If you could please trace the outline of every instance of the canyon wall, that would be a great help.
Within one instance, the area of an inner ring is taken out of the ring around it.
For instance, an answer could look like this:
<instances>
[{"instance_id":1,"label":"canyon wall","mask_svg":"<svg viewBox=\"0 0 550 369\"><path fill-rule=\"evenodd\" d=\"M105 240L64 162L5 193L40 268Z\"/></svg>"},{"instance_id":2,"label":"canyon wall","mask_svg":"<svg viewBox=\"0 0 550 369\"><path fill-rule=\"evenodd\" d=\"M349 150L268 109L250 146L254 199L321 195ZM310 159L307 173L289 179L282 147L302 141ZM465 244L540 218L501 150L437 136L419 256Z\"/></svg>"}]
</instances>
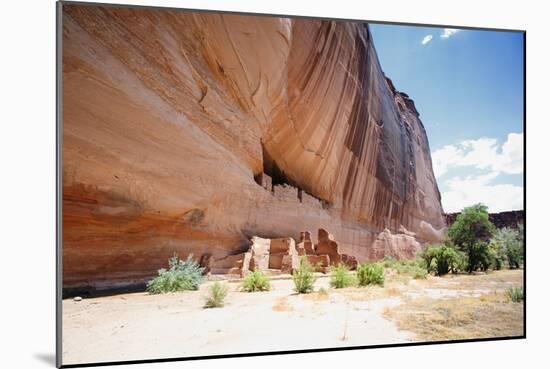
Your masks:
<instances>
[{"instance_id":1,"label":"canyon wall","mask_svg":"<svg viewBox=\"0 0 550 369\"><path fill-rule=\"evenodd\" d=\"M62 22L63 35L62 74L62 153L63 287L91 286L98 289L137 284L154 275L175 251L182 257L192 253L198 260L205 252L218 257L242 252L250 246L250 238L300 237L300 231L330 230L342 251L362 261L390 255L400 257L414 255L422 242L439 240L446 225L433 172L427 136L412 100L383 75L367 23L299 19L165 10L137 9L64 4Z\"/></svg>"},{"instance_id":2,"label":"canyon wall","mask_svg":"<svg viewBox=\"0 0 550 369\"><path fill-rule=\"evenodd\" d=\"M503 228L505 227L517 229L519 224L524 224L525 216L524 210L514 210L512 211L507 211L496 213L489 213L489 220L498 228ZM446 221L448 226L452 225L460 213L445 213Z\"/></svg>"}]
</instances>

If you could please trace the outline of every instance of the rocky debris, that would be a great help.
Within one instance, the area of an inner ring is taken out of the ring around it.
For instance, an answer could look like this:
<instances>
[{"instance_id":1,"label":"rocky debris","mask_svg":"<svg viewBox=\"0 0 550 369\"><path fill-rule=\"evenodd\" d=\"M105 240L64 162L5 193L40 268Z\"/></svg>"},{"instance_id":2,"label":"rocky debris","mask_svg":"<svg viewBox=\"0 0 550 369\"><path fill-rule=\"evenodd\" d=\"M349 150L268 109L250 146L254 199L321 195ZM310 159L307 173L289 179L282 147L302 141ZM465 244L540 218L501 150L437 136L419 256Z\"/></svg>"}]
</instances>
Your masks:
<instances>
[{"instance_id":1,"label":"rocky debris","mask_svg":"<svg viewBox=\"0 0 550 369\"><path fill-rule=\"evenodd\" d=\"M78 296L77 296L73 298L73 301L78 302L82 301L82 297Z\"/></svg>"},{"instance_id":2,"label":"rocky debris","mask_svg":"<svg viewBox=\"0 0 550 369\"><path fill-rule=\"evenodd\" d=\"M350 270L354 270L357 269L358 263L357 259L353 256L352 255L342 254L341 257L341 262L346 265L347 265Z\"/></svg>"},{"instance_id":3,"label":"rocky debris","mask_svg":"<svg viewBox=\"0 0 550 369\"><path fill-rule=\"evenodd\" d=\"M369 260L379 260L386 256L390 256L399 259L413 259L422 248L421 244L412 236L408 234L394 234L388 229L383 229L385 230L379 233L371 249L370 248Z\"/></svg>"},{"instance_id":4,"label":"rocky debris","mask_svg":"<svg viewBox=\"0 0 550 369\"><path fill-rule=\"evenodd\" d=\"M306 256L309 263L314 266L314 270L317 272L328 273L330 268L330 259L329 255L325 254L323 255L308 255Z\"/></svg>"},{"instance_id":5,"label":"rocky debris","mask_svg":"<svg viewBox=\"0 0 550 369\"><path fill-rule=\"evenodd\" d=\"M175 251L181 256L211 254L211 273L236 270L228 264L246 263L243 246L253 234L298 238L304 229L330 228L338 244L338 254L352 255L359 261L396 253L410 255L422 239L420 225L423 221L437 231L445 226L437 185L433 174L428 138L413 102L384 77L367 23L182 11L92 6L64 3L62 18L63 166L62 170L63 288L129 286L148 281ZM379 239L384 227L397 234L401 225L419 237L404 235ZM434 239L438 232L425 232ZM337 260L337 252L327 250Z\"/></svg>"}]
</instances>

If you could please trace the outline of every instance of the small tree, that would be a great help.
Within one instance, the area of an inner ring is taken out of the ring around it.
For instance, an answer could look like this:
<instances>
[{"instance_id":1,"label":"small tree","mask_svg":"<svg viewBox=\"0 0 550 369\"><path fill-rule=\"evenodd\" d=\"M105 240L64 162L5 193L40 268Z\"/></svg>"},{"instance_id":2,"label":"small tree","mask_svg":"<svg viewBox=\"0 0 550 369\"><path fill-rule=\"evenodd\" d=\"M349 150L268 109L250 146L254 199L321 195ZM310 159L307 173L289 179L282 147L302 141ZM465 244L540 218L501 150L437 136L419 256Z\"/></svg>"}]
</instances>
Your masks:
<instances>
[{"instance_id":1,"label":"small tree","mask_svg":"<svg viewBox=\"0 0 550 369\"><path fill-rule=\"evenodd\" d=\"M458 249L466 254L467 260L467 270L470 273L479 268L486 270L490 264L490 257L488 249L488 243L495 231L495 226L490 222L487 207L482 204L477 204L470 207L466 207L457 217L456 221L451 225L448 231L449 238Z\"/></svg>"}]
</instances>

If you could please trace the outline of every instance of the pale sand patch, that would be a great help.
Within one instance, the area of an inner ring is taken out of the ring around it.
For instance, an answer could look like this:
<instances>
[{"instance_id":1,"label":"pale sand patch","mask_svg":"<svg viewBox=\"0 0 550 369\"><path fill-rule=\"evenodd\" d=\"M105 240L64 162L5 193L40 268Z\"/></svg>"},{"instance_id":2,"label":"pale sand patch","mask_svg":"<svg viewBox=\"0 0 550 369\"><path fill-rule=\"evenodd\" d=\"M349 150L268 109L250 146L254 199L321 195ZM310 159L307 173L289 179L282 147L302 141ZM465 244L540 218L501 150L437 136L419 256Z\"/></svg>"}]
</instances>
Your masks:
<instances>
[{"instance_id":1,"label":"pale sand patch","mask_svg":"<svg viewBox=\"0 0 550 369\"><path fill-rule=\"evenodd\" d=\"M399 304L399 298L383 299L372 301L352 301L343 294L328 288L328 278L319 278L315 285L316 289L324 286L329 292L327 298L316 299L311 295L298 295L293 292L293 282L289 280L273 280L273 291L253 293L239 292L239 284L229 283L230 289L224 308L203 309L204 299L209 282L202 285L200 291L160 295L141 293L86 299L78 302L68 299L63 301L63 364L210 355L354 346L408 342L414 339L414 334L398 330L395 324L383 317L384 307Z\"/></svg>"},{"instance_id":2,"label":"pale sand patch","mask_svg":"<svg viewBox=\"0 0 550 369\"><path fill-rule=\"evenodd\" d=\"M290 350L374 345L426 340L431 329L419 331L413 326L407 329L396 314L412 302L423 309L424 303L456 298L462 296L472 299L479 299L495 291L501 293L510 286L522 285L522 271L502 271L485 275L437 277L406 281L388 278L385 287L350 288L339 290L329 288L329 277L319 278L315 284L315 291L322 287L328 291L327 295L316 292L306 295L299 295L293 292L293 282L289 279L272 280L273 291L252 293L241 292L239 283L228 283L230 290L223 308L203 309L205 295L211 282L204 283L199 291L160 295L137 293L87 299L78 302L68 299L63 301L63 364L70 364L107 361L134 360ZM488 324L499 325L497 320L488 320L485 326L486 332L498 331L498 327L491 329ZM509 320L518 314L518 307L506 310ZM401 316L414 316L414 310L404 309ZM445 304L444 308L452 310L454 304ZM435 319L439 325L445 325L445 320ZM489 310L482 316L490 316Z\"/></svg>"}]
</instances>

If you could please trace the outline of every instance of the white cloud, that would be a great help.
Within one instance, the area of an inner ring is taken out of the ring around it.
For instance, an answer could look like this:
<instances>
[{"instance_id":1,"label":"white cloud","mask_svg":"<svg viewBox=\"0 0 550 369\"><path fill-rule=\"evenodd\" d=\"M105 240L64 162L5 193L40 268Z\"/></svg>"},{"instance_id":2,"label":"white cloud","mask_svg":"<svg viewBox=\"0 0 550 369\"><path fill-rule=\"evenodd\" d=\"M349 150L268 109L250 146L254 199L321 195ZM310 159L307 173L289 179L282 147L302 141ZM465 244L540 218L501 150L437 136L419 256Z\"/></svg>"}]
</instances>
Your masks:
<instances>
[{"instance_id":1,"label":"white cloud","mask_svg":"<svg viewBox=\"0 0 550 369\"><path fill-rule=\"evenodd\" d=\"M482 203L488 206L489 212L498 212L512 210L523 209L523 187L510 184L490 184L499 174L498 172L490 172L490 173L477 176L469 176L465 178L454 177L444 182L448 186L448 190L442 193L442 204L445 212L459 212L465 207L478 203Z\"/></svg>"},{"instance_id":2,"label":"white cloud","mask_svg":"<svg viewBox=\"0 0 550 369\"><path fill-rule=\"evenodd\" d=\"M523 208L523 187L517 185L492 182L501 174L523 174L523 133L510 133L504 143L500 146L497 139L484 137L474 140L466 140L454 145L448 145L436 151L432 154L433 167L436 178L440 179L443 175L452 173L456 169L469 167L486 172L481 174L465 176L456 176L439 183L442 190L442 204L445 212L457 212L468 206L481 202L488 206L490 213Z\"/></svg>"},{"instance_id":3,"label":"white cloud","mask_svg":"<svg viewBox=\"0 0 550 369\"><path fill-rule=\"evenodd\" d=\"M433 38L433 37L431 34L426 36L422 39L421 44L424 45L425 45L430 42Z\"/></svg>"},{"instance_id":4,"label":"white cloud","mask_svg":"<svg viewBox=\"0 0 550 369\"><path fill-rule=\"evenodd\" d=\"M483 137L476 140L466 140L454 145L448 145L432 153L433 166L435 175L439 178L448 172L448 170L454 167L466 167L470 166L479 169L484 169L507 174L519 174L523 172L523 133L509 133L507 140L501 147L496 139Z\"/></svg>"},{"instance_id":5,"label":"white cloud","mask_svg":"<svg viewBox=\"0 0 550 369\"><path fill-rule=\"evenodd\" d=\"M444 27L443 33L439 36L443 39L447 39L449 38L456 33L460 31L459 29L445 28Z\"/></svg>"}]
</instances>

